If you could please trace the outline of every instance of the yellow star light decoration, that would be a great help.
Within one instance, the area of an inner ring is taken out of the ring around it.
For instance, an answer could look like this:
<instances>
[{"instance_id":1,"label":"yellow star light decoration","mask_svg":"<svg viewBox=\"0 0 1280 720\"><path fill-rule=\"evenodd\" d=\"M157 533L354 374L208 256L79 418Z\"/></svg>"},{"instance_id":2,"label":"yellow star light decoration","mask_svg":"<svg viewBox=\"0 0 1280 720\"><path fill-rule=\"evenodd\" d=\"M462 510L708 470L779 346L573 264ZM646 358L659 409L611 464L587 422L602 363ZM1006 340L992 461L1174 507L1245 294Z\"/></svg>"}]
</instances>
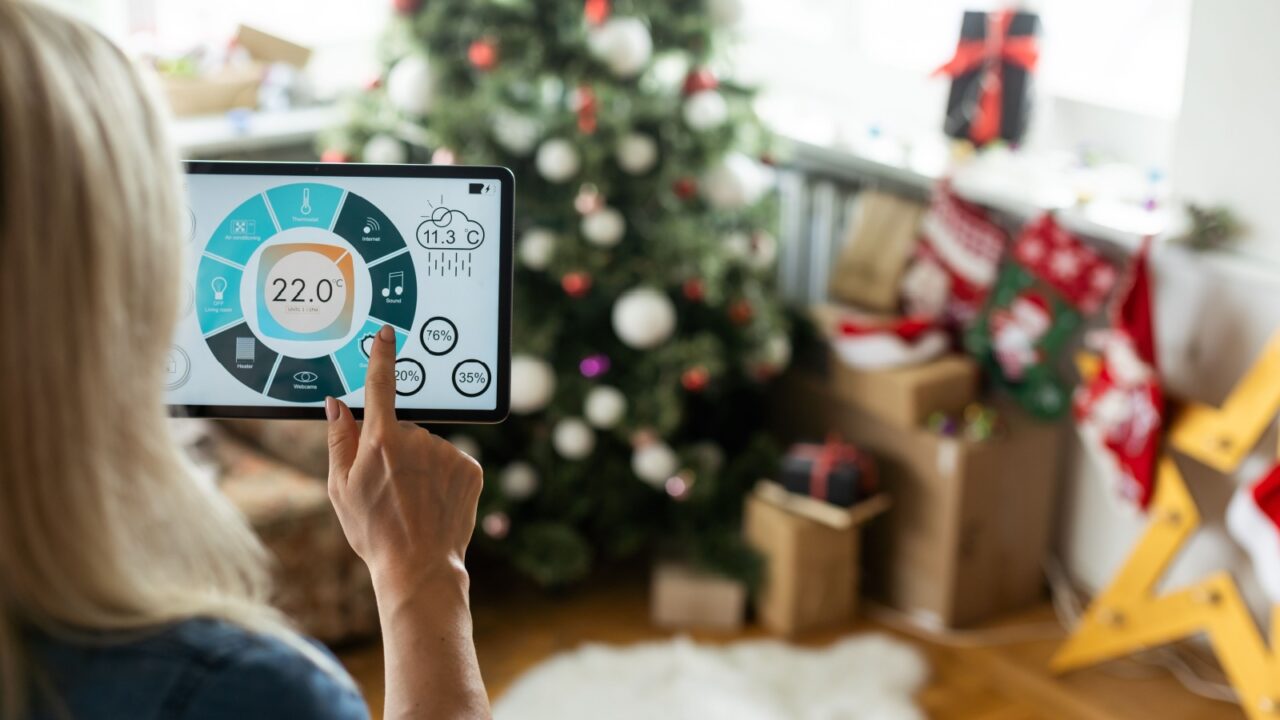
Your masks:
<instances>
[{"instance_id":1,"label":"yellow star light decoration","mask_svg":"<svg viewBox=\"0 0 1280 720\"><path fill-rule=\"evenodd\" d=\"M1148 524L1140 540L1108 588L1096 597L1076 628L1050 662L1055 673L1069 671L1204 633L1239 697L1243 709L1251 720L1280 720L1280 605L1272 610L1270 645L1259 631L1233 578L1226 572L1218 572L1184 589L1158 596L1155 589L1174 557L1199 526L1200 514L1172 458L1166 454L1161 458ZM1280 409L1280 334L1276 335L1221 408L1194 405L1184 410L1170 435L1170 444L1187 455L1223 473L1236 468Z\"/></svg>"}]
</instances>

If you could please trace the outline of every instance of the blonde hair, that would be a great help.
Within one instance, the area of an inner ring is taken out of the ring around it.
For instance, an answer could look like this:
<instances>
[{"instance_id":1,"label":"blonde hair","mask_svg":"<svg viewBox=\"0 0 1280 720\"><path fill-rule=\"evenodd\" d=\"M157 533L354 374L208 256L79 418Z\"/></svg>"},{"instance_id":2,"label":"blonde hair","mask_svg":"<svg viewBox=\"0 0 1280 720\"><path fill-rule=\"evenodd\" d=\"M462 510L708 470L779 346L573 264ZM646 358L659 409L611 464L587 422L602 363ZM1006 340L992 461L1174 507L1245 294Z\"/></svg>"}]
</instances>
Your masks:
<instances>
[{"instance_id":1,"label":"blonde hair","mask_svg":"<svg viewBox=\"0 0 1280 720\"><path fill-rule=\"evenodd\" d=\"M278 637L322 664L334 665L299 638L270 605L267 555L240 514L207 482L198 481L169 432L163 398L163 370L181 293L183 199L180 166L152 92L121 52L96 31L35 4L0 0L0 399L0 718L18 718L30 707L33 670L22 649L25 627L63 635L89 630L141 630L196 616L226 619L251 630Z\"/></svg>"}]
</instances>

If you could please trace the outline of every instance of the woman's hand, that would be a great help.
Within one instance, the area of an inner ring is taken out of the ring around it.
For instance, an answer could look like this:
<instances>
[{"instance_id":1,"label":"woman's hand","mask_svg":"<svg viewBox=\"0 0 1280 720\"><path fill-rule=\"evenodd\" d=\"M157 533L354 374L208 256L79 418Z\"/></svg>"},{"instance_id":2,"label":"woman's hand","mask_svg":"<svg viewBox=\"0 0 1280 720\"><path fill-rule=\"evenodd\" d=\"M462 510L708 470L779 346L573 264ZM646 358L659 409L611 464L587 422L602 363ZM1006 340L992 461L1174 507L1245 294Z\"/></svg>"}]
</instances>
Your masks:
<instances>
[{"instance_id":1,"label":"woman's hand","mask_svg":"<svg viewBox=\"0 0 1280 720\"><path fill-rule=\"evenodd\" d=\"M413 424L397 422L395 415L395 331L385 325L373 340L366 382L366 404L363 427L359 428L348 406L332 397L325 400L329 426L330 469L328 483L329 494L350 545L369 567L376 580L392 586L406 584L410 586L463 571L463 560L474 526L483 473L477 462L442 439Z\"/></svg>"},{"instance_id":2,"label":"woman's hand","mask_svg":"<svg viewBox=\"0 0 1280 720\"><path fill-rule=\"evenodd\" d=\"M474 527L483 474L475 461L445 441L410 423L398 423L395 416L395 332L388 326L381 329L374 340L366 380L364 426L358 427L348 406L333 398L326 398L330 450L329 494L348 542L371 570L382 629L386 673L384 717L388 718L488 718L489 708L475 653L468 597L469 581L463 562Z\"/></svg>"}]
</instances>

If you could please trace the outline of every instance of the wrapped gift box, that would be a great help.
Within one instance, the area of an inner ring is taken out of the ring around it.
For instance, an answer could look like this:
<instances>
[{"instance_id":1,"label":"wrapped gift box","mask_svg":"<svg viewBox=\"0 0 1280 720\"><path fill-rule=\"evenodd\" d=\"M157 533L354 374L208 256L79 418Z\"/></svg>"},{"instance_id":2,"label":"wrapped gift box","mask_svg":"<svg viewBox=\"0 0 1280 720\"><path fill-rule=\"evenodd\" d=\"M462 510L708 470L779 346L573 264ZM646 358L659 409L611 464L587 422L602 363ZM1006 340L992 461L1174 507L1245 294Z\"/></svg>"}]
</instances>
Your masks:
<instances>
[{"instance_id":1,"label":"wrapped gift box","mask_svg":"<svg viewBox=\"0 0 1280 720\"><path fill-rule=\"evenodd\" d=\"M789 448L781 463L780 482L788 491L808 496L847 508L873 494L877 488L874 464L870 457L836 438L829 438L825 444L798 443Z\"/></svg>"},{"instance_id":2,"label":"wrapped gift box","mask_svg":"<svg viewBox=\"0 0 1280 720\"><path fill-rule=\"evenodd\" d=\"M747 497L744 518L746 541L765 558L765 578L756 600L757 613L761 624L771 632L787 636L846 622L854 616L859 589L859 551L861 526L888 507L888 499L882 496L873 497L846 509L815 499L790 493L775 483L764 481Z\"/></svg>"},{"instance_id":3,"label":"wrapped gift box","mask_svg":"<svg viewBox=\"0 0 1280 720\"><path fill-rule=\"evenodd\" d=\"M655 626L671 629L700 629L722 631L736 631L743 626L748 589L742 582L676 562L658 563L653 572L650 603L651 619Z\"/></svg>"}]
</instances>

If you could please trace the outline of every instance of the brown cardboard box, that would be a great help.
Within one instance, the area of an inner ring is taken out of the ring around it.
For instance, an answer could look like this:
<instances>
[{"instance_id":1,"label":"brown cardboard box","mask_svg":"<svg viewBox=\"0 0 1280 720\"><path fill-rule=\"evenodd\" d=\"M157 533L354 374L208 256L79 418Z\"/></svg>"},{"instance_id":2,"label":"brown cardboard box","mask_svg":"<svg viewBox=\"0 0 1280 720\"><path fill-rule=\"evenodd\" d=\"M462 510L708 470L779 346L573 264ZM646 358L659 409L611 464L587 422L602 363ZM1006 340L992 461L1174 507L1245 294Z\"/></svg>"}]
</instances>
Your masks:
<instances>
[{"instance_id":1,"label":"brown cardboard box","mask_svg":"<svg viewBox=\"0 0 1280 720\"><path fill-rule=\"evenodd\" d=\"M976 443L940 436L922 429L895 426L830 391L828 384L812 374L795 370L778 383L774 415L784 439L821 437L831 430L876 456L883 490L894 500L894 510L868 527L866 565L868 594L931 625L954 627L970 625L1034 604L1043 598L1042 564L1048 551L1061 448L1061 427L1040 424L1001 407L1008 430L1003 436Z\"/></svg>"},{"instance_id":2,"label":"brown cardboard box","mask_svg":"<svg viewBox=\"0 0 1280 720\"><path fill-rule=\"evenodd\" d=\"M923 425L930 414L938 412L956 415L967 405L975 401L978 394L979 368L967 355L951 354L920 365L880 370L860 370L848 366L831 350L820 361L819 371L828 381L829 391L842 401L878 416L888 422L900 427L917 428ZM823 304L812 307L811 316L824 335L832 338L839 316L849 312L871 317L876 314L863 313L831 304Z\"/></svg>"},{"instance_id":3,"label":"brown cardboard box","mask_svg":"<svg viewBox=\"0 0 1280 720\"><path fill-rule=\"evenodd\" d=\"M894 194L875 190L867 190L859 194L857 214L831 273L829 288L831 297L887 313L898 306L901 280L917 242L920 222L927 208L923 204Z\"/></svg>"},{"instance_id":4,"label":"brown cardboard box","mask_svg":"<svg viewBox=\"0 0 1280 720\"><path fill-rule=\"evenodd\" d=\"M765 581L756 600L760 622L772 632L788 636L846 621L854 615L859 586L859 537L862 525L887 507L887 499L882 496L868 499L848 509L840 508L806 497L792 494L773 483L763 482L747 497L744 518L744 533L749 544L765 557Z\"/></svg>"},{"instance_id":5,"label":"brown cardboard box","mask_svg":"<svg viewBox=\"0 0 1280 720\"><path fill-rule=\"evenodd\" d=\"M696 569L682 563L664 561L654 568L651 586L650 610L652 623L659 627L674 629L705 629L723 631L736 631L743 626L747 594L746 586L740 581Z\"/></svg>"},{"instance_id":6,"label":"brown cardboard box","mask_svg":"<svg viewBox=\"0 0 1280 720\"><path fill-rule=\"evenodd\" d=\"M267 65L281 62L301 69L309 61L312 50L248 26L240 25L237 32L236 42L247 51L253 60L251 64L241 67L227 67L210 74L191 77L167 75L163 78L165 93L175 117L215 114L239 108L252 109L258 106L258 91Z\"/></svg>"}]
</instances>

